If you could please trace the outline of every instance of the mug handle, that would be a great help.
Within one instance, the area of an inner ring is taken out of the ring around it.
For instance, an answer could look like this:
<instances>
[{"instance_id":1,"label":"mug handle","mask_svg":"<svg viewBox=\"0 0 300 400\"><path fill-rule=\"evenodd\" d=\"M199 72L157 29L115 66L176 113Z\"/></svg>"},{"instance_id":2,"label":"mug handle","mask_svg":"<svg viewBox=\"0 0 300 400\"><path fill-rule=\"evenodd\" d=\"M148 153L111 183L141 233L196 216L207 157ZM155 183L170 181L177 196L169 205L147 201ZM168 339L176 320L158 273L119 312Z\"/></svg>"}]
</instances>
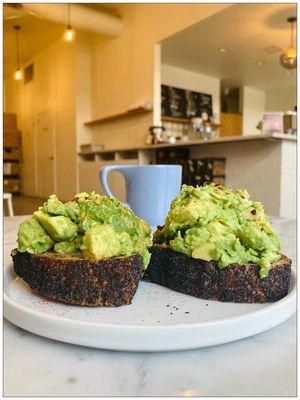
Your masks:
<instances>
[{"instance_id":1,"label":"mug handle","mask_svg":"<svg viewBox=\"0 0 300 400\"><path fill-rule=\"evenodd\" d=\"M122 173L126 181L126 177L124 173L123 172L123 168L119 166L105 166L100 169L100 180L104 190L106 194L107 195L117 200L116 198L111 191L109 187L107 179L110 172L115 170ZM130 208L129 204L126 202L120 202L125 206Z\"/></svg>"}]
</instances>

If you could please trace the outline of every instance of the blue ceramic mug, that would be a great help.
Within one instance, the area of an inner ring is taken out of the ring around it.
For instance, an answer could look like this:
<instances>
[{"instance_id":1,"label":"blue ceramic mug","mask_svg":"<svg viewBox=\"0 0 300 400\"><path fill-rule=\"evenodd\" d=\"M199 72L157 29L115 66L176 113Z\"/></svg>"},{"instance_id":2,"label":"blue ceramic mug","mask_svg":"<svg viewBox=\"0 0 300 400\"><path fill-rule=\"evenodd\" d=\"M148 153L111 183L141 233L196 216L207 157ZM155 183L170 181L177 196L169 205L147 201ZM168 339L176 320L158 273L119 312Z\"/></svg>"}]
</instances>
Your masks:
<instances>
[{"instance_id":1,"label":"blue ceramic mug","mask_svg":"<svg viewBox=\"0 0 300 400\"><path fill-rule=\"evenodd\" d=\"M152 226L163 225L166 217L170 208L171 201L179 194L181 186L182 172L182 166L176 165L155 165L133 166L116 166L106 166L101 169L100 174L101 183L107 196L115 197L110 190L107 180L108 174L112 171L119 171L124 175L126 183L126 195L127 203L124 204L129 206L138 216L146 221Z\"/></svg>"}]
</instances>

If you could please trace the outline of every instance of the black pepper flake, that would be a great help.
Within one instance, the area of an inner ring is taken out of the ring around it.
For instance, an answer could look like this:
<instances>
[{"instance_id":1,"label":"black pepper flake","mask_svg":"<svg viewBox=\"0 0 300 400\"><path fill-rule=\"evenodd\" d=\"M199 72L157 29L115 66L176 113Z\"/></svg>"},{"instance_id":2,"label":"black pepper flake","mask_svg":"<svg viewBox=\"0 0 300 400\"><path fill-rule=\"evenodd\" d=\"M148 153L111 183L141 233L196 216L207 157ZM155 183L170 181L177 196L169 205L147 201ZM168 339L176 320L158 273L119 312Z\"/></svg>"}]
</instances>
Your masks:
<instances>
[{"instance_id":1,"label":"black pepper flake","mask_svg":"<svg viewBox=\"0 0 300 400\"><path fill-rule=\"evenodd\" d=\"M256 210L254 208L252 211L251 209L251 214L254 215L256 215Z\"/></svg>"},{"instance_id":2,"label":"black pepper flake","mask_svg":"<svg viewBox=\"0 0 300 400\"><path fill-rule=\"evenodd\" d=\"M171 312L170 315L173 315L173 312Z\"/></svg>"},{"instance_id":3,"label":"black pepper flake","mask_svg":"<svg viewBox=\"0 0 300 400\"><path fill-rule=\"evenodd\" d=\"M185 314L189 314L189 312L185 312Z\"/></svg>"},{"instance_id":4,"label":"black pepper flake","mask_svg":"<svg viewBox=\"0 0 300 400\"><path fill-rule=\"evenodd\" d=\"M208 304L205 305L208 306Z\"/></svg>"},{"instance_id":5,"label":"black pepper flake","mask_svg":"<svg viewBox=\"0 0 300 400\"><path fill-rule=\"evenodd\" d=\"M171 305L167 304L167 308L168 307Z\"/></svg>"}]
</instances>

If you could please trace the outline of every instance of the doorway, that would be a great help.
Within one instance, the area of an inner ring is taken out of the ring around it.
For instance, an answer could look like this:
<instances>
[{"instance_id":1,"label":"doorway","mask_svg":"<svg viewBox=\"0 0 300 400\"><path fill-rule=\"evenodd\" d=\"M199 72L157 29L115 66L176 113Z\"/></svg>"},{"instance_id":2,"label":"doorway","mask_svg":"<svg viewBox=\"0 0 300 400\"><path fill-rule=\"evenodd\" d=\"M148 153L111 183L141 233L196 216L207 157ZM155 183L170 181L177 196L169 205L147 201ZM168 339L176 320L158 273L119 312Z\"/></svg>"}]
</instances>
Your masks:
<instances>
[{"instance_id":1,"label":"doorway","mask_svg":"<svg viewBox=\"0 0 300 400\"><path fill-rule=\"evenodd\" d=\"M22 144L23 159L22 166L23 193L28 196L38 196L37 179L37 161L36 156L37 152L36 145L36 117L30 117L25 119L24 124L24 130L22 138L23 143Z\"/></svg>"},{"instance_id":2,"label":"doorway","mask_svg":"<svg viewBox=\"0 0 300 400\"><path fill-rule=\"evenodd\" d=\"M37 116L36 125L37 151L36 153L37 169L37 187L38 197L47 198L56 192L55 171L55 128L53 112L52 111L48 111Z\"/></svg>"}]
</instances>

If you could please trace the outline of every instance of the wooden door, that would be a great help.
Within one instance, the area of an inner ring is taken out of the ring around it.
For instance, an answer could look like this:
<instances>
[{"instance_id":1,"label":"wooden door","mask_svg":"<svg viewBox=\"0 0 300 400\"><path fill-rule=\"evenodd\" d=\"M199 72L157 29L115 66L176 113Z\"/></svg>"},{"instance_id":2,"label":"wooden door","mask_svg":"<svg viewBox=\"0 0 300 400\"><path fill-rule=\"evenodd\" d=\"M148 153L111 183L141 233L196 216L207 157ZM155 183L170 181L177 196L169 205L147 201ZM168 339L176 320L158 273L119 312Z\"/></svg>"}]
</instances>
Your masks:
<instances>
[{"instance_id":1,"label":"wooden door","mask_svg":"<svg viewBox=\"0 0 300 400\"><path fill-rule=\"evenodd\" d=\"M22 171L23 191L25 195L32 196L38 196L37 183L37 170L36 147L36 122L35 117L30 117L25 119L24 124L24 130L22 136L22 160L23 158L22 167Z\"/></svg>"},{"instance_id":2,"label":"wooden door","mask_svg":"<svg viewBox=\"0 0 300 400\"><path fill-rule=\"evenodd\" d=\"M55 175L55 137L54 120L53 113L50 111L39 115L37 118L36 130L37 144L37 166L38 186L38 196L44 198L50 197L48 196L56 192Z\"/></svg>"}]
</instances>

